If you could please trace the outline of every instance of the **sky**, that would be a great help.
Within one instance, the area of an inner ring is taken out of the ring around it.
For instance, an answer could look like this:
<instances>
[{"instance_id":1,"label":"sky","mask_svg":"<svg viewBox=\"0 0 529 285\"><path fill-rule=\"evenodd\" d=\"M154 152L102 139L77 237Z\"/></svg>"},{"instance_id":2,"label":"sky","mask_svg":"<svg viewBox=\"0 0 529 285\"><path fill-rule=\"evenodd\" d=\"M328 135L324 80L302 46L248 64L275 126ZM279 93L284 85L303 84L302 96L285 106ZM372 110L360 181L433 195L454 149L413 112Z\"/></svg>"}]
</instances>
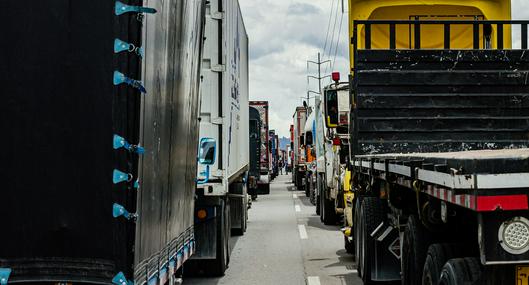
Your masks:
<instances>
[{"instance_id":1,"label":"sky","mask_svg":"<svg viewBox=\"0 0 529 285\"><path fill-rule=\"evenodd\" d=\"M307 67L307 60L316 61L318 52L322 53L322 60L332 60L331 64L322 64L322 76L328 75L333 71L340 71L342 79L347 78L348 70L348 33L347 0L343 0L345 13L342 14L342 0L239 0L245 24L250 41L250 100L262 100L270 102L270 129L274 129L282 136L289 137L289 127L292 122L292 116L296 106L300 106L307 95L307 90L318 91L318 81L314 79L307 80L307 75L317 76L317 65L311 64ZM512 19L529 19L529 0L512 0ZM324 82L329 83L328 77ZM315 101L310 99L311 105Z\"/></svg>"}]
</instances>

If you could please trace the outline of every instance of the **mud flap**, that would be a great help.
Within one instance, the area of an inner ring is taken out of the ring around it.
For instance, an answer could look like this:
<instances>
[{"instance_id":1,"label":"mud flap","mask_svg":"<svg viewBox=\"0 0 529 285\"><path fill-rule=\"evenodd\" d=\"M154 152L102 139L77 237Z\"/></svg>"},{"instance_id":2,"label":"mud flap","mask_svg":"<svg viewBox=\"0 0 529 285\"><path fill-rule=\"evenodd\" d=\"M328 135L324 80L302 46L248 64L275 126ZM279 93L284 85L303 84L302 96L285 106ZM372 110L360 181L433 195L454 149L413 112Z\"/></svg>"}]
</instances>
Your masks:
<instances>
[{"instance_id":1,"label":"mud flap","mask_svg":"<svg viewBox=\"0 0 529 285\"><path fill-rule=\"evenodd\" d=\"M375 258L371 259L372 263L372 281L387 281L400 280L401 278L400 247L400 242L398 230L390 226L387 226L383 223L370 235L376 239L375 248Z\"/></svg>"}]
</instances>

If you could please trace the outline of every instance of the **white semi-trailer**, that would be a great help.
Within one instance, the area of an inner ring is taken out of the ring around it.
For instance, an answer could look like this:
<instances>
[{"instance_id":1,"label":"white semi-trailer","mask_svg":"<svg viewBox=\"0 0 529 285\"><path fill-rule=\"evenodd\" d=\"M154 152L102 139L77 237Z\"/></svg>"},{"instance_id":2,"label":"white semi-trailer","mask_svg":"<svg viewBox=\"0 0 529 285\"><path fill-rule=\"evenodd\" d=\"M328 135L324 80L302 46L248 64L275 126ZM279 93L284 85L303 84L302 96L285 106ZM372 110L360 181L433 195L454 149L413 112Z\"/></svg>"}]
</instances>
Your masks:
<instances>
[{"instance_id":1,"label":"white semi-trailer","mask_svg":"<svg viewBox=\"0 0 529 285\"><path fill-rule=\"evenodd\" d=\"M249 140L248 39L243 20L237 0L214 0L207 3L205 46L202 68L202 79L200 125L200 138L213 138L217 143L214 164L209 166L199 165L195 210L195 235L197 242L197 250L191 266L192 271L201 271L208 275L222 275L227 267L229 260L229 244L230 232L241 235L246 231L248 198L247 200L246 178L249 167Z\"/></svg>"}]
</instances>

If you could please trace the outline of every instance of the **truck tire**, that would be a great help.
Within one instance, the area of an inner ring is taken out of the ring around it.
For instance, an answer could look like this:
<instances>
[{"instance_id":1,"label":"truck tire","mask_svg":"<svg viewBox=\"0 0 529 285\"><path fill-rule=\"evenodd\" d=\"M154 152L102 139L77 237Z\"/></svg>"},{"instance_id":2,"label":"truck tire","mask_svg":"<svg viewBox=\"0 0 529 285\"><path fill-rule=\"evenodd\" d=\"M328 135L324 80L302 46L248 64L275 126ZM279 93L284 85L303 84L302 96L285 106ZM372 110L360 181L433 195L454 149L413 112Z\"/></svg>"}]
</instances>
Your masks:
<instances>
[{"instance_id":1,"label":"truck tire","mask_svg":"<svg viewBox=\"0 0 529 285\"><path fill-rule=\"evenodd\" d=\"M361 258L358 262L361 266L361 277L365 285L372 284L374 283L371 277L372 263L374 261L371 257L375 256L375 246L376 240L370 234L383 222L385 213L382 202L379 198L373 197L365 197L361 205L360 214L360 246Z\"/></svg>"},{"instance_id":2,"label":"truck tire","mask_svg":"<svg viewBox=\"0 0 529 285\"><path fill-rule=\"evenodd\" d=\"M422 225L416 216L412 215L408 218L407 226L404 232L403 238L402 259L402 285L421 285L424 267L427 255L427 251L431 241L430 236L427 231Z\"/></svg>"},{"instance_id":3,"label":"truck tire","mask_svg":"<svg viewBox=\"0 0 529 285\"><path fill-rule=\"evenodd\" d=\"M296 177L296 184L297 190L302 191L300 190L304 190L304 184L303 186L304 176L303 178L300 174L298 170Z\"/></svg>"},{"instance_id":4,"label":"truck tire","mask_svg":"<svg viewBox=\"0 0 529 285\"><path fill-rule=\"evenodd\" d=\"M347 253L354 255L355 253L355 246L354 241L349 241L349 239L348 237L344 235L344 247Z\"/></svg>"},{"instance_id":5,"label":"truck tire","mask_svg":"<svg viewBox=\"0 0 529 285\"><path fill-rule=\"evenodd\" d=\"M477 258L466 258L462 258L450 259L444 266L441 272L440 279L438 285L457 285L478 284L482 283L477 281L479 281L482 273L480 262Z\"/></svg>"},{"instance_id":6,"label":"truck tire","mask_svg":"<svg viewBox=\"0 0 529 285\"><path fill-rule=\"evenodd\" d=\"M423 271L422 284L425 285L438 285L442 269L446 262L451 259L465 256L467 251L463 245L455 244L446 244L441 243L437 244L433 244L429 247Z\"/></svg>"},{"instance_id":7,"label":"truck tire","mask_svg":"<svg viewBox=\"0 0 529 285\"><path fill-rule=\"evenodd\" d=\"M320 210L321 206L321 191L319 186L318 189L315 190L318 191L318 195L316 195L316 215L318 215L319 216L321 212ZM320 218L321 220L321 217Z\"/></svg>"},{"instance_id":8,"label":"truck tire","mask_svg":"<svg viewBox=\"0 0 529 285\"><path fill-rule=\"evenodd\" d=\"M248 208L248 198L247 193L245 190L245 185L242 183L233 183L230 189L230 193L238 195L242 195L244 197L230 197L230 222L232 226L235 225L237 226L230 229L232 235L242 236L246 231L246 227Z\"/></svg>"},{"instance_id":9,"label":"truck tire","mask_svg":"<svg viewBox=\"0 0 529 285\"><path fill-rule=\"evenodd\" d=\"M231 227L229 221L230 213L229 204L225 204L223 203L221 207L221 216L217 218L218 223L217 248L217 257L213 261L209 275L214 276L223 276L225 272L228 267L229 259L229 233Z\"/></svg>"},{"instance_id":10,"label":"truck tire","mask_svg":"<svg viewBox=\"0 0 529 285\"><path fill-rule=\"evenodd\" d=\"M356 262L357 266L357 271L360 278L361 276L361 271L360 264L357 262L362 258L360 248L360 226L359 228L360 220L360 211L363 198L362 196L358 196L355 200L355 205L353 217L353 240L355 247L355 256L353 257Z\"/></svg>"},{"instance_id":11,"label":"truck tire","mask_svg":"<svg viewBox=\"0 0 529 285\"><path fill-rule=\"evenodd\" d=\"M323 220L324 212L323 210L324 208L323 202L325 198L324 187L325 187L323 183L322 186L319 190L319 210L320 220L323 224Z\"/></svg>"},{"instance_id":12,"label":"truck tire","mask_svg":"<svg viewBox=\"0 0 529 285\"><path fill-rule=\"evenodd\" d=\"M325 195L320 198L323 200L323 210L322 208L323 223L326 225L336 225L338 216L335 210L335 205L334 201L329 199L325 198Z\"/></svg>"},{"instance_id":13,"label":"truck tire","mask_svg":"<svg viewBox=\"0 0 529 285\"><path fill-rule=\"evenodd\" d=\"M310 198L310 186L311 186L309 182L310 179L308 174L307 172L307 176L306 174L304 179L305 183L304 184L305 196Z\"/></svg>"}]
</instances>

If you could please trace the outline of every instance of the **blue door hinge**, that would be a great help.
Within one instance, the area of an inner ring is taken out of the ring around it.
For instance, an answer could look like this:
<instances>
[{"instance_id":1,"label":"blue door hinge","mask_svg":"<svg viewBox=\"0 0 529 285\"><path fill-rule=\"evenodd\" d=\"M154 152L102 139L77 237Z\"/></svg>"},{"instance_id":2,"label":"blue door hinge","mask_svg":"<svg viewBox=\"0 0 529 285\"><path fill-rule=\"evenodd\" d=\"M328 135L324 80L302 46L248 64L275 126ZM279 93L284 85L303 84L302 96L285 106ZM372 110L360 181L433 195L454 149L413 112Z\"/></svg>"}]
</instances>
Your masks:
<instances>
[{"instance_id":1,"label":"blue door hinge","mask_svg":"<svg viewBox=\"0 0 529 285\"><path fill-rule=\"evenodd\" d=\"M119 85L125 83L137 89L141 92L143 93L147 93L145 88L140 81L132 79L127 77L122 73L118 71L114 71L113 80L114 85Z\"/></svg>"},{"instance_id":2,"label":"blue door hinge","mask_svg":"<svg viewBox=\"0 0 529 285\"><path fill-rule=\"evenodd\" d=\"M115 53L119 53L125 51L136 53L139 57L143 58L144 56L144 50L142 47L138 47L131 43L126 42L116 38L114 42L114 51Z\"/></svg>"},{"instance_id":3,"label":"blue door hinge","mask_svg":"<svg viewBox=\"0 0 529 285\"><path fill-rule=\"evenodd\" d=\"M124 148L130 151L130 152L134 152L141 155L145 153L145 149L142 147L138 145L133 145L129 143L122 137L118 135L114 135L113 140L113 148L116 149Z\"/></svg>"},{"instance_id":4,"label":"blue door hinge","mask_svg":"<svg viewBox=\"0 0 529 285\"><path fill-rule=\"evenodd\" d=\"M112 280L112 283L116 285L134 285L134 281L130 280L127 280L123 272L118 272L120 273L116 274Z\"/></svg>"},{"instance_id":5,"label":"blue door hinge","mask_svg":"<svg viewBox=\"0 0 529 285\"><path fill-rule=\"evenodd\" d=\"M113 205L113 217L116 218L122 216L129 220L134 219L135 219L139 216L137 214L133 213L131 213L125 209L125 207L119 204L115 203Z\"/></svg>"},{"instance_id":6,"label":"blue door hinge","mask_svg":"<svg viewBox=\"0 0 529 285\"><path fill-rule=\"evenodd\" d=\"M0 268L0 285L7 285L10 275L12 271L10 268Z\"/></svg>"},{"instance_id":7,"label":"blue door hinge","mask_svg":"<svg viewBox=\"0 0 529 285\"><path fill-rule=\"evenodd\" d=\"M131 12L140 13L153 14L157 12L154 8L145 7L139 6L135 6L127 5L119 1L116 1L115 6L115 14L119 16L120 15Z\"/></svg>"}]
</instances>

